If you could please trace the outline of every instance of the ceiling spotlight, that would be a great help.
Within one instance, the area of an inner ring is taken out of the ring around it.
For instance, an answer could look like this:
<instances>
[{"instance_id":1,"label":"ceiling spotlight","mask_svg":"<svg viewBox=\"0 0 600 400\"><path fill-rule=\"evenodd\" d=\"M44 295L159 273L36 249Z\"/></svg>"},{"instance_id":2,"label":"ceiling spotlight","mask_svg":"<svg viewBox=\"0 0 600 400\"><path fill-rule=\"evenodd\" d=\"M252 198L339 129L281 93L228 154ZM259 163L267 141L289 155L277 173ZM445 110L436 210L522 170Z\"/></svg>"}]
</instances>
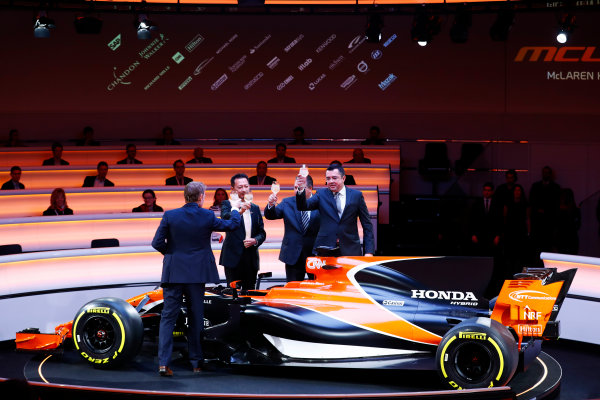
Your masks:
<instances>
[{"instance_id":1,"label":"ceiling spotlight","mask_svg":"<svg viewBox=\"0 0 600 400\"><path fill-rule=\"evenodd\" d=\"M135 22L137 29L137 35L138 39L145 40L150 39L152 35L152 31L157 31L158 27L155 23L149 20L147 14L140 14Z\"/></svg>"},{"instance_id":2,"label":"ceiling spotlight","mask_svg":"<svg viewBox=\"0 0 600 400\"><path fill-rule=\"evenodd\" d=\"M559 25L557 34L556 39L561 45L567 42L571 34L575 27L575 23L576 17L572 14L567 13L563 13L559 18Z\"/></svg>"},{"instance_id":3,"label":"ceiling spotlight","mask_svg":"<svg viewBox=\"0 0 600 400\"><path fill-rule=\"evenodd\" d=\"M430 15L421 10L415 16L411 30L411 37L414 42L417 42L421 46L425 46L432 40L435 35L439 34L441 27L441 18L436 15Z\"/></svg>"},{"instance_id":4,"label":"ceiling spotlight","mask_svg":"<svg viewBox=\"0 0 600 400\"><path fill-rule=\"evenodd\" d=\"M515 17L515 12L512 10L504 10L499 12L496 19L490 29L490 36L493 41L506 41L508 38L508 34L514 23Z\"/></svg>"},{"instance_id":5,"label":"ceiling spotlight","mask_svg":"<svg viewBox=\"0 0 600 400\"><path fill-rule=\"evenodd\" d=\"M34 37L39 38L50 38L50 29L54 29L55 25L54 20L50 19L45 11L40 11L37 17L36 21L34 25Z\"/></svg>"},{"instance_id":6,"label":"ceiling spotlight","mask_svg":"<svg viewBox=\"0 0 600 400\"><path fill-rule=\"evenodd\" d=\"M91 16L77 16L74 22L75 28L77 33L82 34L99 34L101 31L103 23L101 19Z\"/></svg>"},{"instance_id":7,"label":"ceiling spotlight","mask_svg":"<svg viewBox=\"0 0 600 400\"><path fill-rule=\"evenodd\" d=\"M466 7L458 7L452 26L450 30L450 34L451 40L455 43L463 43L467 42L470 28L472 24L472 17L470 8Z\"/></svg>"},{"instance_id":8,"label":"ceiling spotlight","mask_svg":"<svg viewBox=\"0 0 600 400\"><path fill-rule=\"evenodd\" d=\"M369 18L365 34L366 40L367 42L376 43L380 42L382 36L381 32L383 28L383 20L381 16L377 15L371 15Z\"/></svg>"}]
</instances>

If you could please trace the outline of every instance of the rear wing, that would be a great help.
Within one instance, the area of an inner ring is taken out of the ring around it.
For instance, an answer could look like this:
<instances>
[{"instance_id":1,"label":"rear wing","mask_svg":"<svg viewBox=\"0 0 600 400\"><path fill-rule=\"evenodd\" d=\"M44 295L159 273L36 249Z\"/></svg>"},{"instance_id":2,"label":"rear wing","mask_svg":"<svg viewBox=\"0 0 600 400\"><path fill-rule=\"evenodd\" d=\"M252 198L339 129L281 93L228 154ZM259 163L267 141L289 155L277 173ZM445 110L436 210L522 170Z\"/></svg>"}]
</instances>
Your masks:
<instances>
[{"instance_id":1,"label":"rear wing","mask_svg":"<svg viewBox=\"0 0 600 400\"><path fill-rule=\"evenodd\" d=\"M505 281L492 312L491 318L514 330L518 338L520 346L524 337L537 337L547 339L557 339L559 335L559 325L556 318L576 273L577 269L571 269L558 273L556 268L525 268L522 273L515 274L514 279Z\"/></svg>"}]
</instances>

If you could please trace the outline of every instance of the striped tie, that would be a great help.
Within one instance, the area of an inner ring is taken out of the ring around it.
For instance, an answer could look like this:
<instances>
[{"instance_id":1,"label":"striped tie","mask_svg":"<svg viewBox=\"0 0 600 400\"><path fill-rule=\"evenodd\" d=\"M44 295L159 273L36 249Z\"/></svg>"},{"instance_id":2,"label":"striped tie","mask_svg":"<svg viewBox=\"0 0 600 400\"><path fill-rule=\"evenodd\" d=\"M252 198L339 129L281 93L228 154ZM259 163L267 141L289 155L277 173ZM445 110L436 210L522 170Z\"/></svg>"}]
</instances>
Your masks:
<instances>
[{"instance_id":1,"label":"striped tie","mask_svg":"<svg viewBox=\"0 0 600 400\"><path fill-rule=\"evenodd\" d=\"M301 211L302 224L303 228L303 232L304 234L307 230L309 225L310 220L310 216L308 211Z\"/></svg>"}]
</instances>

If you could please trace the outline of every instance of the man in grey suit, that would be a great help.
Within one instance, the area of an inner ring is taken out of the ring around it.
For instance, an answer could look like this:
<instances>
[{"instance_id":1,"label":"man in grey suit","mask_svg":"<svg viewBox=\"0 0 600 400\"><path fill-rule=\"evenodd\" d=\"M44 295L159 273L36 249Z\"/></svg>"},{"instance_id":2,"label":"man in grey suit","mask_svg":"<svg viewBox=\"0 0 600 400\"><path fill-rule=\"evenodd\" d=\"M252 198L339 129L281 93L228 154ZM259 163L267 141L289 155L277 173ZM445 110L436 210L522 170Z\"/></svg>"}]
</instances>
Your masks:
<instances>
[{"instance_id":1,"label":"man in grey suit","mask_svg":"<svg viewBox=\"0 0 600 400\"><path fill-rule=\"evenodd\" d=\"M160 376L172 376L173 372L169 367L173 344L173 330L180 311L184 294L186 299L189 322L188 341L189 357L194 373L200 372L203 359L201 344L203 328L203 308L205 283L219 283L219 277L211 245L211 232L216 231L230 231L239 227L241 218L237 210L231 210L229 220L218 219L212 211L202 208L205 196L205 185L200 182L191 182L184 187L184 195L186 203L183 207L165 212L152 242L152 246L164 255L161 283L163 290L164 304L160 323L158 353ZM234 208L240 205L234 203Z\"/></svg>"},{"instance_id":2,"label":"man in grey suit","mask_svg":"<svg viewBox=\"0 0 600 400\"><path fill-rule=\"evenodd\" d=\"M225 267L226 280L228 285L233 281L242 280L241 288L246 291L255 289L257 274L259 267L259 255L258 248L266 238L266 234L260 208L248 201L244 201L240 206L243 220L237 229L228 232L222 246L219 264ZM240 200L243 200L246 194L251 194L247 174L236 174L231 178L232 194L236 193ZM221 218L226 220L230 218L232 206L231 200L223 200L221 207Z\"/></svg>"},{"instance_id":3,"label":"man in grey suit","mask_svg":"<svg viewBox=\"0 0 600 400\"><path fill-rule=\"evenodd\" d=\"M277 195L272 193L268 199L268 204L264 210L264 217L269 220L283 219L284 223L284 234L281 248L279 256L279 260L285 263L286 281L297 281L304 280L306 272L306 261L307 257L313 254L313 250L316 237L320 227L320 218L318 210L310 211L298 211L295 197L288 197L282 200L281 204L277 204ZM306 184L305 195L308 200L312 196L313 182L312 177L306 176ZM299 188L296 180L295 187L295 191Z\"/></svg>"},{"instance_id":4,"label":"man in grey suit","mask_svg":"<svg viewBox=\"0 0 600 400\"><path fill-rule=\"evenodd\" d=\"M315 243L315 247L325 246L330 247L339 246L341 255L352 256L363 256L357 225L357 218L359 219L363 229L363 238L365 250L365 256L372 256L374 251L374 238L373 229L368 210L362 192L344 186L345 176L344 168L339 164L331 164L326 171L326 189L320 189L311 197L307 199L305 194L306 180L303 176L298 175L298 189L296 193L296 201L298 210L319 210L321 221L320 228Z\"/></svg>"}]
</instances>

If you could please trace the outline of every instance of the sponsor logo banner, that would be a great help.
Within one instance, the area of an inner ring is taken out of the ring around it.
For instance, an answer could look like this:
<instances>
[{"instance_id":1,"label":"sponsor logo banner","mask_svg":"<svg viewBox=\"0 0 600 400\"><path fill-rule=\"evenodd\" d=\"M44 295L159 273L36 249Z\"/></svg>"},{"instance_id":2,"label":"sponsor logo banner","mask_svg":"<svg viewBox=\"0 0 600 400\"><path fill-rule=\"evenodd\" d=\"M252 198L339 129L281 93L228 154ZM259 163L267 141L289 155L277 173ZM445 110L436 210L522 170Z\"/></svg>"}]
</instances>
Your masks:
<instances>
[{"instance_id":1,"label":"sponsor logo banner","mask_svg":"<svg viewBox=\"0 0 600 400\"><path fill-rule=\"evenodd\" d=\"M405 301L395 300L383 300L382 304L384 305L393 306L404 306Z\"/></svg>"},{"instance_id":2,"label":"sponsor logo banner","mask_svg":"<svg viewBox=\"0 0 600 400\"><path fill-rule=\"evenodd\" d=\"M464 339L481 340L485 340L487 339L487 335L486 333L474 332L459 332L459 339Z\"/></svg>"},{"instance_id":3,"label":"sponsor logo banner","mask_svg":"<svg viewBox=\"0 0 600 400\"><path fill-rule=\"evenodd\" d=\"M135 61L128 66L128 67L117 73L117 67L113 67L113 74L114 80L107 85L107 90L111 91L119 85L129 85L132 83L127 80L130 74L134 72L141 64L140 61Z\"/></svg>"},{"instance_id":4,"label":"sponsor logo banner","mask_svg":"<svg viewBox=\"0 0 600 400\"><path fill-rule=\"evenodd\" d=\"M195 69L193 73L195 76L199 75L202 71L214 58L214 57L215 56L211 57L202 61Z\"/></svg>"},{"instance_id":5,"label":"sponsor logo banner","mask_svg":"<svg viewBox=\"0 0 600 400\"><path fill-rule=\"evenodd\" d=\"M170 70L170 66L168 65L156 75L155 76L149 83L145 85L144 90L148 90L153 85L163 76Z\"/></svg>"},{"instance_id":6,"label":"sponsor logo banner","mask_svg":"<svg viewBox=\"0 0 600 400\"><path fill-rule=\"evenodd\" d=\"M334 70L339 64L343 62L345 58L344 57L343 55L340 55L330 63L329 68L329 70Z\"/></svg>"},{"instance_id":7,"label":"sponsor logo banner","mask_svg":"<svg viewBox=\"0 0 600 400\"><path fill-rule=\"evenodd\" d=\"M185 58L179 51L172 56L173 61L175 61L175 63L180 64Z\"/></svg>"},{"instance_id":8,"label":"sponsor logo banner","mask_svg":"<svg viewBox=\"0 0 600 400\"><path fill-rule=\"evenodd\" d=\"M204 41L204 37L202 35L198 34L187 44L186 43L185 49L190 53L195 50L198 46L200 44Z\"/></svg>"},{"instance_id":9,"label":"sponsor logo banner","mask_svg":"<svg viewBox=\"0 0 600 400\"><path fill-rule=\"evenodd\" d=\"M371 52L371 57L373 60L377 60L381 58L383 54L384 53L380 50L377 49Z\"/></svg>"},{"instance_id":10,"label":"sponsor logo banner","mask_svg":"<svg viewBox=\"0 0 600 400\"><path fill-rule=\"evenodd\" d=\"M368 64L363 60L362 60L358 63L357 68L357 70L362 73L366 73L365 74L369 71Z\"/></svg>"},{"instance_id":11,"label":"sponsor logo banner","mask_svg":"<svg viewBox=\"0 0 600 400\"><path fill-rule=\"evenodd\" d=\"M292 75L289 75L286 79L277 86L277 90L280 91L284 89L294 78Z\"/></svg>"},{"instance_id":12,"label":"sponsor logo banner","mask_svg":"<svg viewBox=\"0 0 600 400\"><path fill-rule=\"evenodd\" d=\"M334 34L333 34L327 38L321 45L319 45L315 51L316 53L320 53L330 44L336 39L336 35Z\"/></svg>"},{"instance_id":13,"label":"sponsor logo banner","mask_svg":"<svg viewBox=\"0 0 600 400\"><path fill-rule=\"evenodd\" d=\"M322 268L325 264L325 263L322 259L313 257L308 257L306 263L306 267L309 269L318 269Z\"/></svg>"},{"instance_id":14,"label":"sponsor logo banner","mask_svg":"<svg viewBox=\"0 0 600 400\"><path fill-rule=\"evenodd\" d=\"M147 46L138 53L141 58L145 59L149 59L159 51L166 43L168 39L164 34L160 34L158 38L153 39Z\"/></svg>"},{"instance_id":15,"label":"sponsor logo banner","mask_svg":"<svg viewBox=\"0 0 600 400\"><path fill-rule=\"evenodd\" d=\"M188 76L178 87L178 88L180 91L184 88L192 81L192 77L190 76Z\"/></svg>"},{"instance_id":16,"label":"sponsor logo banner","mask_svg":"<svg viewBox=\"0 0 600 400\"><path fill-rule=\"evenodd\" d=\"M600 51L596 51L596 46L580 47L573 47L567 46L563 47L547 46L522 46L519 50L514 60L516 62L536 62L540 61L549 62L570 62L574 63L581 62L600 62Z\"/></svg>"},{"instance_id":17,"label":"sponsor logo banner","mask_svg":"<svg viewBox=\"0 0 600 400\"><path fill-rule=\"evenodd\" d=\"M348 49L348 53L351 54L361 45L363 44L366 39L365 35L358 35L350 41L347 47Z\"/></svg>"},{"instance_id":18,"label":"sponsor logo banner","mask_svg":"<svg viewBox=\"0 0 600 400\"><path fill-rule=\"evenodd\" d=\"M268 41L271 37L271 35L269 34L263 38L263 40L249 50L249 54L253 54Z\"/></svg>"},{"instance_id":19,"label":"sponsor logo banner","mask_svg":"<svg viewBox=\"0 0 600 400\"><path fill-rule=\"evenodd\" d=\"M385 91L397 78L395 75L390 73L385 79L378 84L378 87L383 91Z\"/></svg>"},{"instance_id":20,"label":"sponsor logo banner","mask_svg":"<svg viewBox=\"0 0 600 400\"><path fill-rule=\"evenodd\" d=\"M269 68L272 70L279 64L280 60L281 59L276 56L275 56L266 64L268 68Z\"/></svg>"},{"instance_id":21,"label":"sponsor logo banner","mask_svg":"<svg viewBox=\"0 0 600 400\"><path fill-rule=\"evenodd\" d=\"M356 75L350 75L345 81L344 80L340 86L342 89L347 90L357 81L357 79Z\"/></svg>"},{"instance_id":22,"label":"sponsor logo banner","mask_svg":"<svg viewBox=\"0 0 600 400\"><path fill-rule=\"evenodd\" d=\"M259 72L258 74L253 77L253 79L248 82L244 87L245 90L249 90L254 84L264 76L264 74L263 72Z\"/></svg>"},{"instance_id":23,"label":"sponsor logo banner","mask_svg":"<svg viewBox=\"0 0 600 400\"><path fill-rule=\"evenodd\" d=\"M323 73L315 80L309 83L308 87L311 91L315 90L316 86L326 77L326 74Z\"/></svg>"},{"instance_id":24,"label":"sponsor logo banner","mask_svg":"<svg viewBox=\"0 0 600 400\"><path fill-rule=\"evenodd\" d=\"M534 325L517 325L517 333L524 336L542 336L543 332L542 327L542 325L538 324Z\"/></svg>"},{"instance_id":25,"label":"sponsor logo banner","mask_svg":"<svg viewBox=\"0 0 600 400\"><path fill-rule=\"evenodd\" d=\"M386 48L398 37L396 36L398 35L394 34L384 42L383 47L387 47Z\"/></svg>"},{"instance_id":26,"label":"sponsor logo banner","mask_svg":"<svg viewBox=\"0 0 600 400\"><path fill-rule=\"evenodd\" d=\"M218 55L234 41L238 38L238 34L235 34L230 38L218 49L217 48L216 54Z\"/></svg>"},{"instance_id":27,"label":"sponsor logo banner","mask_svg":"<svg viewBox=\"0 0 600 400\"><path fill-rule=\"evenodd\" d=\"M113 51L115 51L120 47L122 43L121 38L121 34L118 34L116 37L107 44L109 48Z\"/></svg>"},{"instance_id":28,"label":"sponsor logo banner","mask_svg":"<svg viewBox=\"0 0 600 400\"><path fill-rule=\"evenodd\" d=\"M235 72L244 65L247 58L247 55L243 55L241 58L236 61L233 65L228 67L228 68L232 73Z\"/></svg>"},{"instance_id":29,"label":"sponsor logo banner","mask_svg":"<svg viewBox=\"0 0 600 400\"><path fill-rule=\"evenodd\" d=\"M303 71L305 69L312 63L312 60L313 59L309 58L304 61L304 62L297 66L299 71Z\"/></svg>"},{"instance_id":30,"label":"sponsor logo banner","mask_svg":"<svg viewBox=\"0 0 600 400\"><path fill-rule=\"evenodd\" d=\"M215 81L211 86L211 90L216 91L228 78L227 74L223 74L220 78Z\"/></svg>"},{"instance_id":31,"label":"sponsor logo banner","mask_svg":"<svg viewBox=\"0 0 600 400\"><path fill-rule=\"evenodd\" d=\"M305 35L301 34L298 36L284 48L284 52L287 53L297 45L304 37L304 36Z\"/></svg>"},{"instance_id":32,"label":"sponsor logo banner","mask_svg":"<svg viewBox=\"0 0 600 400\"><path fill-rule=\"evenodd\" d=\"M509 293L509 298L514 301L519 302L530 300L542 300L555 301L556 297L549 296L548 294L543 292L531 290L520 290Z\"/></svg>"}]
</instances>

